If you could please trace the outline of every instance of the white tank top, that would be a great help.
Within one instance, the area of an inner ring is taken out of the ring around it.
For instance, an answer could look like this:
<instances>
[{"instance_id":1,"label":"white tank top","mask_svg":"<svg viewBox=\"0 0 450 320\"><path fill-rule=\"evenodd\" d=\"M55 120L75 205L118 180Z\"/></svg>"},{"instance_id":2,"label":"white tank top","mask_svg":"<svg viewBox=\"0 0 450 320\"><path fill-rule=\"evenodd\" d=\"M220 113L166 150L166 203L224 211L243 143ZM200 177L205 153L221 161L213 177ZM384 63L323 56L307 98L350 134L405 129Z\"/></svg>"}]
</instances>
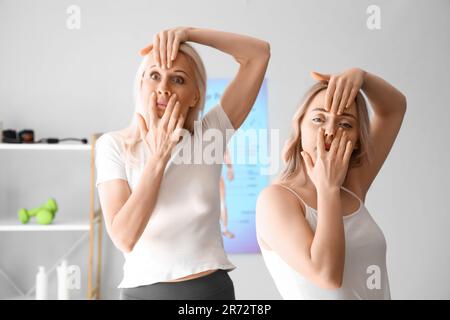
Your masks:
<instances>
[{"instance_id":1,"label":"white tank top","mask_svg":"<svg viewBox=\"0 0 450 320\"><path fill-rule=\"evenodd\" d=\"M304 277L292 268L274 251L260 248L266 265L283 299L330 299L334 300L369 299L391 299L388 276L386 266L386 242L383 233L371 216L361 199L345 187L341 187L360 201L359 209L353 213L343 217L345 238L345 262L342 287L337 289L322 289L310 280ZM306 207L305 217L314 233L317 226L317 211L306 204L296 192L287 186L282 186L293 193Z\"/></svg>"}]
</instances>

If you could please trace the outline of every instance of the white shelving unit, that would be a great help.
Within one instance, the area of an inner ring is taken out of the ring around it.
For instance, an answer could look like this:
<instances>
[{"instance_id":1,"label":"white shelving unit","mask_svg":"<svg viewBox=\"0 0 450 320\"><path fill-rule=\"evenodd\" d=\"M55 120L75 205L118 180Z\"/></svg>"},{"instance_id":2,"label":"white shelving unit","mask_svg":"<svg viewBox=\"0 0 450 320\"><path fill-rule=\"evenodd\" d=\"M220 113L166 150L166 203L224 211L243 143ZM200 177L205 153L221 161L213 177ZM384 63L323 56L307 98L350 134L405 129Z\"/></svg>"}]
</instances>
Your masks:
<instances>
[{"instance_id":1,"label":"white shelving unit","mask_svg":"<svg viewBox=\"0 0 450 320\"><path fill-rule=\"evenodd\" d=\"M64 144L60 143L56 144L18 144L0 143L0 152L13 151L22 151L26 150L39 151L90 151L90 205L89 216L83 221L56 221L48 225L41 225L31 222L28 224L23 224L18 220L4 219L0 219L0 232L37 232L60 231L66 231L81 232L83 236L46 272L48 274L54 271L59 263L69 255L75 249L80 246L84 239L89 236L88 278L87 289L87 299L100 299L100 284L102 244L102 214L101 209L95 210L95 145L97 138L102 135L98 133L92 135L91 144L87 145ZM22 295L15 298L18 299L29 298L35 289L34 285L27 293L23 292L18 288L13 280L2 270L0 265L0 274ZM94 253L95 229L98 231L97 238L97 265L95 287L93 277L94 265L93 261ZM58 212L58 216L62 217L64 215Z\"/></svg>"},{"instance_id":2,"label":"white shelving unit","mask_svg":"<svg viewBox=\"0 0 450 320\"><path fill-rule=\"evenodd\" d=\"M54 222L48 225L42 225L30 223L28 224L18 224L17 220L11 221L13 220L0 220L0 231L89 231L90 227L89 223L78 221L79 222L74 221L70 222L70 221L62 223L60 222Z\"/></svg>"}]
</instances>

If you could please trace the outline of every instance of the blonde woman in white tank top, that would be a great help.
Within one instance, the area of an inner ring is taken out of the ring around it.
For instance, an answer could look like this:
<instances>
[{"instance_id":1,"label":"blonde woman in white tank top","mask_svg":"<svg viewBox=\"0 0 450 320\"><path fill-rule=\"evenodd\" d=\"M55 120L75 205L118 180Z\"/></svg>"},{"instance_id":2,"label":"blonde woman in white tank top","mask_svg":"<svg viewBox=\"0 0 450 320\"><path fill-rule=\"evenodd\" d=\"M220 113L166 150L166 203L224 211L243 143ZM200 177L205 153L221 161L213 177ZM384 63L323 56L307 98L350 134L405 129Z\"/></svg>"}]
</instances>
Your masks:
<instances>
[{"instance_id":1,"label":"blonde woman in white tank top","mask_svg":"<svg viewBox=\"0 0 450 320\"><path fill-rule=\"evenodd\" d=\"M262 191L257 201L256 216L257 237L265 263L283 299L391 299L386 262L386 242L383 233L364 205L366 194L388 155L401 126L406 109L406 99L404 95L381 78L358 68L353 68L339 74L330 75L313 72L311 76L318 81L305 95L293 119L293 132L286 144L283 156L286 166L278 180ZM374 113L369 120L366 102L360 91L366 95Z\"/></svg>"}]
</instances>

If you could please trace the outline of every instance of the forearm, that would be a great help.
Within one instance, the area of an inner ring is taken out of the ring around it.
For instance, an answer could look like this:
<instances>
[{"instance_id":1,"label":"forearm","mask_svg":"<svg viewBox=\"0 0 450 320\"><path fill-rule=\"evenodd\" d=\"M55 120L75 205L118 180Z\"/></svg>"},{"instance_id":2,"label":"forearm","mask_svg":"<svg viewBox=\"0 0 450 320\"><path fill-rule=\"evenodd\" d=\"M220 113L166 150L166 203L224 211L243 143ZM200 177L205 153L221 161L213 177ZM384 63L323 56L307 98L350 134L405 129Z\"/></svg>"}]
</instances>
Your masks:
<instances>
[{"instance_id":1,"label":"forearm","mask_svg":"<svg viewBox=\"0 0 450 320\"><path fill-rule=\"evenodd\" d=\"M137 186L121 209L114 217L111 224L112 232L118 240L127 251L131 251L135 244L142 234L147 225L157 201L159 191L167 160L162 160L158 158L150 158L146 164Z\"/></svg>"},{"instance_id":2,"label":"forearm","mask_svg":"<svg viewBox=\"0 0 450 320\"><path fill-rule=\"evenodd\" d=\"M316 229L311 248L311 260L314 266L320 275L333 282L341 282L343 273L345 257L345 239L340 194L340 190L337 188L328 188L318 189L317 193L318 201L318 220Z\"/></svg>"},{"instance_id":3,"label":"forearm","mask_svg":"<svg viewBox=\"0 0 450 320\"><path fill-rule=\"evenodd\" d=\"M267 42L259 39L248 36L231 33L208 29L190 28L188 30L188 41L190 41L209 46L231 55L241 64L244 64L254 59L267 58L270 54L270 47Z\"/></svg>"},{"instance_id":4,"label":"forearm","mask_svg":"<svg viewBox=\"0 0 450 320\"><path fill-rule=\"evenodd\" d=\"M384 116L399 112L405 112L406 108L406 97L398 90L390 84L381 78L366 71L364 73L364 80L363 84L361 88L366 95L369 100L375 114Z\"/></svg>"}]
</instances>

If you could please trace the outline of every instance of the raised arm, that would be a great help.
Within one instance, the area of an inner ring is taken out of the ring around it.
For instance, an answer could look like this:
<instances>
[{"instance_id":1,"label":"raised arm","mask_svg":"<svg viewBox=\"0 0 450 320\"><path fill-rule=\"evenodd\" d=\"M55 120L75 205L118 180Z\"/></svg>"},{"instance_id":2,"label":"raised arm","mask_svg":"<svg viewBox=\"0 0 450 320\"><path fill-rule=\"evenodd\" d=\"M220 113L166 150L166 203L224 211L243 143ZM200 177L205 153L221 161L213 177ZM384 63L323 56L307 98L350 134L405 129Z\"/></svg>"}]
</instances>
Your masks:
<instances>
[{"instance_id":1,"label":"raised arm","mask_svg":"<svg viewBox=\"0 0 450 320\"><path fill-rule=\"evenodd\" d=\"M364 195L376 177L387 157L392 147L399 132L406 110L407 103L406 98L403 94L383 79L375 75L368 72L364 72L364 80L362 89L368 98L373 111L373 116L370 122L370 139L373 146L372 162L364 164L361 168L357 169L360 182L362 189Z\"/></svg>"},{"instance_id":2,"label":"raised arm","mask_svg":"<svg viewBox=\"0 0 450 320\"><path fill-rule=\"evenodd\" d=\"M270 47L269 43L252 37L231 33L205 29L190 28L188 31L188 40L212 47L231 55L239 64L239 69L236 75L226 89L221 99L221 104L230 119L234 129L238 129L244 121L249 113L256 99L264 78L270 57Z\"/></svg>"}]
</instances>

